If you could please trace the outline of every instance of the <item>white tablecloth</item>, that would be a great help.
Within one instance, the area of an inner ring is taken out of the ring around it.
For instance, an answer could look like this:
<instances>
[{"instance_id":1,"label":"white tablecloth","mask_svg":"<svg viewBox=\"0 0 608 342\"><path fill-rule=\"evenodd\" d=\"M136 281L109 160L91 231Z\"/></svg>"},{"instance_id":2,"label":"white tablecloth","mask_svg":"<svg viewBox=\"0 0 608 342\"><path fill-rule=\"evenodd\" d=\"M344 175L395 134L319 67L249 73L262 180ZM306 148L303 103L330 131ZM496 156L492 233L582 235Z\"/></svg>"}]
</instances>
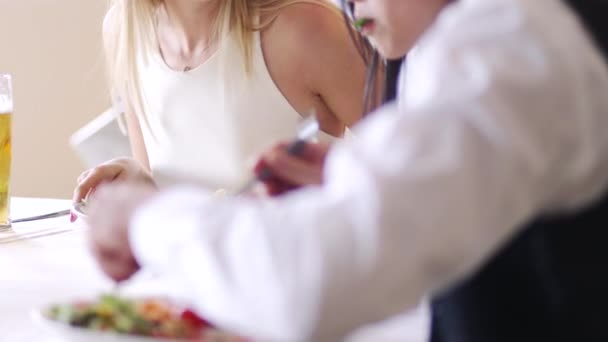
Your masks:
<instances>
[{"instance_id":1,"label":"white tablecloth","mask_svg":"<svg viewBox=\"0 0 608 342\"><path fill-rule=\"evenodd\" d=\"M112 285L97 269L87 251L81 226L70 224L68 216L54 219L18 224L13 225L17 234L52 228L73 227L73 231L52 236L6 244L0 244L0 342L65 342L49 335L47 331L35 325L30 318L30 313L33 309L41 307L52 302L81 297L87 298L101 291L110 289ZM69 208L70 201L16 198L12 200L12 217L17 218L46 213Z\"/></svg>"},{"instance_id":2,"label":"white tablecloth","mask_svg":"<svg viewBox=\"0 0 608 342\"><path fill-rule=\"evenodd\" d=\"M84 232L85 228L80 224L70 224L68 216L60 218L17 224L12 228L19 234L46 229L72 227L70 232L7 244L0 244L0 342L73 342L58 336L52 336L49 331L35 324L31 318L31 311L51 303L92 298L103 292L111 291L115 285L100 273L88 251ZM353 341L392 341L399 336L397 340L401 342L417 342L424 341L428 328L428 311L424 304L417 311L382 324L380 330L373 329L361 332ZM47 213L69 208L70 202L65 200L14 198L11 204L13 219ZM150 275L143 273L121 289L124 293L136 295L165 294L175 298L179 295L178 287L165 280L156 278L150 282Z\"/></svg>"}]
</instances>

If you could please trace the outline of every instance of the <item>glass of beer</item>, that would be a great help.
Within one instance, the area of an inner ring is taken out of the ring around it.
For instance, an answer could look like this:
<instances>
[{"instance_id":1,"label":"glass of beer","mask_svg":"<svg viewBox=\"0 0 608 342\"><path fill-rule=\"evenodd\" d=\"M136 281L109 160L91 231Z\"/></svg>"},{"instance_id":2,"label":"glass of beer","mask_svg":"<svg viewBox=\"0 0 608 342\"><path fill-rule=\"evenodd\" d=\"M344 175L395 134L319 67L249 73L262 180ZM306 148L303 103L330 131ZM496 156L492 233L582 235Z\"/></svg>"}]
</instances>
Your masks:
<instances>
[{"instance_id":1,"label":"glass of beer","mask_svg":"<svg viewBox=\"0 0 608 342\"><path fill-rule=\"evenodd\" d=\"M0 230L11 228L10 211L10 195L9 191L11 163L11 119L13 111L12 80L10 75L0 73Z\"/></svg>"}]
</instances>

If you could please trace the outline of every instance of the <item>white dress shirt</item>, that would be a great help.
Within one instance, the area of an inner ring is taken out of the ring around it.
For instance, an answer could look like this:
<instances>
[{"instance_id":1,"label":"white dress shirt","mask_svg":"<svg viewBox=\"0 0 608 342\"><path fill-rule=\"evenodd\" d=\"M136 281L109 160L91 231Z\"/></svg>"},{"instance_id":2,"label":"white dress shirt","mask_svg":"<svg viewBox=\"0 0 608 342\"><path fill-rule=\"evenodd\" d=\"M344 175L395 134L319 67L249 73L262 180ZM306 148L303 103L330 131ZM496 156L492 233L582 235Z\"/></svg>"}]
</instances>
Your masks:
<instances>
[{"instance_id":1,"label":"white dress shirt","mask_svg":"<svg viewBox=\"0 0 608 342\"><path fill-rule=\"evenodd\" d=\"M410 60L398 103L386 106L365 120L356 130L357 138L338 143L328 156L323 187L311 187L277 199L227 198L219 201L203 190L185 187L166 192L143 207L132 220L131 239L138 262L178 279L200 312L222 326L265 341L336 340L360 326L387 318L417 304L423 296L473 272L526 222L540 213L578 209L601 195L608 181L608 68L573 13L560 0L462 0L446 9L420 42L415 58Z\"/></svg>"}]
</instances>

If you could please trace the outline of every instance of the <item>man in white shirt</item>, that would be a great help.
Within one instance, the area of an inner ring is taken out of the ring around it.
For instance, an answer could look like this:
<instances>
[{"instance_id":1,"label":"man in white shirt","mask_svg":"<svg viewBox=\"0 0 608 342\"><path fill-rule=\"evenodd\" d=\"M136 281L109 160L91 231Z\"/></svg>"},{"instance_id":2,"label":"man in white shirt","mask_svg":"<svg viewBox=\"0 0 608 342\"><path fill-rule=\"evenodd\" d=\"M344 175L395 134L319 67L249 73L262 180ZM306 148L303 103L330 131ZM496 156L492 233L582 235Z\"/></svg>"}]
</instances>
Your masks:
<instances>
[{"instance_id":1,"label":"man in white shirt","mask_svg":"<svg viewBox=\"0 0 608 342\"><path fill-rule=\"evenodd\" d=\"M470 307L466 297L458 296L452 303L448 292L477 274L534 220L545 215L585 213L605 196L608 180L608 69L600 51L571 8L559 0L463 0L444 9L418 42L415 56L409 59L398 102L380 109L356 129L357 138L333 146L324 162L323 186L309 187L275 199L227 198L218 200L203 190L185 187L156 194L152 189L131 184L100 189L94 199L90 221L93 244L102 268L117 280L127 278L142 265L170 275L181 282L200 313L222 326L261 340L296 341L337 340L359 326L384 319L415 305L425 294L447 294L449 305L441 306L445 298L437 296L437 308L467 307L475 315L487 314ZM603 340L598 325L584 325L588 320L564 320L578 313L568 312L554 320L543 319L530 336L559 337L577 331L593 340ZM436 341L503 341L500 335L492 336L459 323L445 310L447 330ZM596 278L578 279L592 290L605 283L598 273ZM531 300L524 303L536 312L550 304ZM523 327L513 325L514 335L522 341ZM557 323L552 334L542 335L552 323ZM568 299L572 293L551 298ZM505 289L497 289L495 296L501 296ZM464 329L452 335L450 329ZM357 5L376 1L360 0ZM499 306L484 309L500 311ZM530 295L527 288L517 290Z\"/></svg>"}]
</instances>

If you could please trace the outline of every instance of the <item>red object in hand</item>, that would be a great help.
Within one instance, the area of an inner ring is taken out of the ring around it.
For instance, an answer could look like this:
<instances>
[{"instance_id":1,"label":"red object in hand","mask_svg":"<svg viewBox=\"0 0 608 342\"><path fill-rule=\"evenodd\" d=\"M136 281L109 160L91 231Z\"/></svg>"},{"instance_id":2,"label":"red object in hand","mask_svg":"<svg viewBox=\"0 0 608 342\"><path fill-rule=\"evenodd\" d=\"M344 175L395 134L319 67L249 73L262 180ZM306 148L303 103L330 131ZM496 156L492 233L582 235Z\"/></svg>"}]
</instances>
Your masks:
<instances>
[{"instance_id":1,"label":"red object in hand","mask_svg":"<svg viewBox=\"0 0 608 342\"><path fill-rule=\"evenodd\" d=\"M212 327L212 325L207 321L199 316L193 311L189 309L185 309L181 314L180 317L182 320L191 324L195 327L198 328Z\"/></svg>"},{"instance_id":2,"label":"red object in hand","mask_svg":"<svg viewBox=\"0 0 608 342\"><path fill-rule=\"evenodd\" d=\"M277 196L285 193L292 190L296 189L298 186L292 184L272 174L268 165L264 159L260 159L255 166L254 172L259 178L262 173L266 173L266 177L262 180L267 192L271 196Z\"/></svg>"}]
</instances>

